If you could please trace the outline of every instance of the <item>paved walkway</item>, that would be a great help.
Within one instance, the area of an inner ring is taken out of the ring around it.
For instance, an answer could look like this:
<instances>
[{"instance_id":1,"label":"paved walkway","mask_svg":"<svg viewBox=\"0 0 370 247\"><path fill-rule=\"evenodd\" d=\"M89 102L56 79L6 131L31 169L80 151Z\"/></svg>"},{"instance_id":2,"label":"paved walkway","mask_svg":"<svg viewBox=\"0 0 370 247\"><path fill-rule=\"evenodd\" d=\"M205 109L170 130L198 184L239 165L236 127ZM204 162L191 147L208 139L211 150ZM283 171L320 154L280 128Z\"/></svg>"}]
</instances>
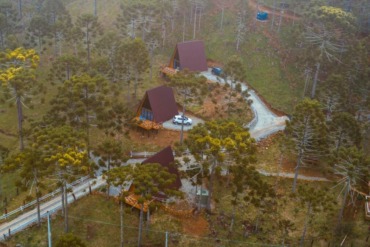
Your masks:
<instances>
[{"instance_id":1,"label":"paved walkway","mask_svg":"<svg viewBox=\"0 0 370 247\"><path fill-rule=\"evenodd\" d=\"M18 216L14 219L8 222L4 223L0 225L0 240L4 240L4 238L9 236L9 228L11 235L16 233L25 229L31 225L37 223L37 208L35 208L22 214ZM101 167L96 173L97 177L93 179L89 179L71 188L73 193L77 199L81 198L89 193L89 186L91 186L91 190L95 190L102 186L103 186L107 183L103 178L102 174L103 170ZM56 195L54 198L48 201L41 203L40 208L41 214L41 218L46 218L48 213L53 214L62 209L61 197L61 193L55 193ZM145 159L130 159L124 165L140 163ZM69 204L75 201L73 197L72 193L68 193L68 200ZM115 194L120 194L115 189L112 185L111 190L114 190ZM92 159L97 163L97 158L92 155Z\"/></svg>"},{"instance_id":2,"label":"paved walkway","mask_svg":"<svg viewBox=\"0 0 370 247\"><path fill-rule=\"evenodd\" d=\"M0 225L0 239L4 241L4 238L9 236L9 231L12 236L15 233L20 231L37 222L37 208L22 214L10 221ZM84 183L78 185L72 188L74 194L77 199L83 197L89 193L89 184L92 190L94 190L101 186L105 184L105 179L104 181L101 175L95 179L90 179ZM61 199L60 193L56 197L49 201L42 203L40 207L41 213L41 218L47 217L47 213L53 214L62 208ZM74 202L74 197L73 199L72 193L68 193L68 202L70 203Z\"/></svg>"}]
</instances>

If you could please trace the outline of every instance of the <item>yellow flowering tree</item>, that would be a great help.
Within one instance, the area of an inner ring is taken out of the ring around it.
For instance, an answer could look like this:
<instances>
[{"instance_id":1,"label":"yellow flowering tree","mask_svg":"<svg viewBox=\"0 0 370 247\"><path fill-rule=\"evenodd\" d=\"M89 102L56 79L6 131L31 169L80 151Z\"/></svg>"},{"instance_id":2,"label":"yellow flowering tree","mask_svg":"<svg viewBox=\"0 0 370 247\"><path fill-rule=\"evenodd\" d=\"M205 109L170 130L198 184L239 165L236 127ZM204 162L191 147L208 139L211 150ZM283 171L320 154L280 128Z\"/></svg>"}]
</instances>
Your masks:
<instances>
[{"instance_id":1,"label":"yellow flowering tree","mask_svg":"<svg viewBox=\"0 0 370 247\"><path fill-rule=\"evenodd\" d=\"M255 155L256 151L255 140L250 135L248 131L241 125L231 121L211 121L204 124L199 124L189 131L188 137L184 142L204 172L209 174L209 194L206 207L208 211L211 211L211 202L213 198L213 189L217 173L218 175L223 167L228 173L231 166L237 163L239 164L246 165L256 161Z\"/></svg>"},{"instance_id":2,"label":"yellow flowering tree","mask_svg":"<svg viewBox=\"0 0 370 247\"><path fill-rule=\"evenodd\" d=\"M83 133L75 130L69 126L60 126L58 127L53 127L41 128L35 127L33 131L32 148L37 148L43 152L42 158L45 165L44 168L44 172L58 181L60 187L62 192L61 194L62 206L65 218L65 231L68 232L68 212L67 183L75 180L82 175L90 174L93 170L89 161L87 153L87 147L85 141L85 137Z\"/></svg>"},{"instance_id":3,"label":"yellow flowering tree","mask_svg":"<svg viewBox=\"0 0 370 247\"><path fill-rule=\"evenodd\" d=\"M23 111L23 106L29 103L32 95L40 91L36 81L35 69L36 69L39 61L39 57L33 49L18 48L14 50L9 50L0 53L0 82L5 92L6 97L15 101L17 110L18 124L18 130L20 145L20 150L24 150L23 131L23 122L24 118Z\"/></svg>"}]
</instances>

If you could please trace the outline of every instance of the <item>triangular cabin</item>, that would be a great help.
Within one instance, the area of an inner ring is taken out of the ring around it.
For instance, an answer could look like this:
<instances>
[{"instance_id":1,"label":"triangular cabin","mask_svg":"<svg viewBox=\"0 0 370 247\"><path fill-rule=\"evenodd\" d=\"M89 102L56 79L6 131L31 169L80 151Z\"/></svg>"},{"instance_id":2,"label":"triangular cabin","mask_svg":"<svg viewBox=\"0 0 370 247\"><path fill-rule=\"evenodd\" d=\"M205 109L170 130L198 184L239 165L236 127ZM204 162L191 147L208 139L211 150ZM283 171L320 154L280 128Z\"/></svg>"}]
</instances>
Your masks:
<instances>
[{"instance_id":1,"label":"triangular cabin","mask_svg":"<svg viewBox=\"0 0 370 247\"><path fill-rule=\"evenodd\" d=\"M176 102L174 96L172 88L165 86L160 86L155 88L147 90L138 108L135 119L138 121L138 125L143 128L148 130L153 129L157 129L161 128L162 123L169 120L174 116L178 114L178 110Z\"/></svg>"},{"instance_id":2,"label":"triangular cabin","mask_svg":"<svg viewBox=\"0 0 370 247\"><path fill-rule=\"evenodd\" d=\"M176 175L176 179L173 184L170 185L169 188L177 190L181 187L182 183L181 185L180 175L178 170L174 164L174 159L173 152L170 146L168 146L162 150L145 160L140 164L143 165L152 163L156 163L162 165L162 166L167 168L170 173ZM133 192L134 188L135 187L131 186L125 190L128 190L130 194L126 197L125 198L125 202L130 205L136 208L140 209L142 207L141 206L138 202L138 198ZM160 193L152 200L162 200L166 197L164 194ZM150 201L145 201L143 207L143 211L146 212L149 204L152 202Z\"/></svg>"},{"instance_id":3,"label":"triangular cabin","mask_svg":"<svg viewBox=\"0 0 370 247\"><path fill-rule=\"evenodd\" d=\"M172 148L169 146L159 152L150 157L142 162L142 164L157 163L162 165L162 166L167 168L170 173L176 175L176 179L173 184L169 186L171 189L175 189L178 190L181 186L180 174L177 168L174 164L174 159L173 152Z\"/></svg>"},{"instance_id":4,"label":"triangular cabin","mask_svg":"<svg viewBox=\"0 0 370 247\"><path fill-rule=\"evenodd\" d=\"M198 72L207 71L208 68L205 54L205 50L204 46L203 41L185 41L187 42L178 43L175 48L175 50L172 56L168 67L172 69L177 69L182 70L187 69L193 72Z\"/></svg>"}]
</instances>

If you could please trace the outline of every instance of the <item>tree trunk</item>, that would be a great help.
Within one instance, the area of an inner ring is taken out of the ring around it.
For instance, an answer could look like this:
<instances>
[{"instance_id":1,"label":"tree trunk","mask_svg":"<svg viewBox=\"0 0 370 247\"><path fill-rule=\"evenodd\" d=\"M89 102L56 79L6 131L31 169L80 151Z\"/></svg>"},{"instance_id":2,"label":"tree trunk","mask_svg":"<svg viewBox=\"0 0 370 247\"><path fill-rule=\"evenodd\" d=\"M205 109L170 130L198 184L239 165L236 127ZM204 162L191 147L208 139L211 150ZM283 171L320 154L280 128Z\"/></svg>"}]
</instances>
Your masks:
<instances>
[{"instance_id":1,"label":"tree trunk","mask_svg":"<svg viewBox=\"0 0 370 247\"><path fill-rule=\"evenodd\" d=\"M342 130L337 141L336 146L336 153L338 153L340 147L342 142L342 138L343 132Z\"/></svg>"},{"instance_id":2,"label":"tree trunk","mask_svg":"<svg viewBox=\"0 0 370 247\"><path fill-rule=\"evenodd\" d=\"M350 188L350 184L348 180L347 179L347 183L344 196L343 201L342 203L340 212L338 216L337 229L340 227L343 216L345 206L347 198Z\"/></svg>"},{"instance_id":3,"label":"tree trunk","mask_svg":"<svg viewBox=\"0 0 370 247\"><path fill-rule=\"evenodd\" d=\"M97 0L94 0L94 16L97 16Z\"/></svg>"},{"instance_id":4,"label":"tree trunk","mask_svg":"<svg viewBox=\"0 0 370 247\"><path fill-rule=\"evenodd\" d=\"M197 12L196 14L197 7L195 7L194 15L194 19L193 34L193 41L195 39L196 31L196 21L197 17L196 19Z\"/></svg>"},{"instance_id":5,"label":"tree trunk","mask_svg":"<svg viewBox=\"0 0 370 247\"><path fill-rule=\"evenodd\" d=\"M295 168L294 182L293 183L292 192L295 193L296 189L297 180L298 176L301 163L302 153L302 149L300 149L299 154L297 160L297 164Z\"/></svg>"},{"instance_id":6,"label":"tree trunk","mask_svg":"<svg viewBox=\"0 0 370 247\"><path fill-rule=\"evenodd\" d=\"M211 173L210 176L209 191L207 203L207 211L211 212L211 204L213 192L213 186L215 175L215 169L217 165L217 160L214 160L212 167Z\"/></svg>"},{"instance_id":7,"label":"tree trunk","mask_svg":"<svg viewBox=\"0 0 370 247\"><path fill-rule=\"evenodd\" d=\"M315 98L316 89L318 78L318 76L321 64L320 63L320 62L316 64L316 70L314 78L313 85L311 93L311 99Z\"/></svg>"},{"instance_id":8,"label":"tree trunk","mask_svg":"<svg viewBox=\"0 0 370 247\"><path fill-rule=\"evenodd\" d=\"M183 20L182 35L182 42L186 41L185 40L185 22L186 18L185 20L185 15L184 13Z\"/></svg>"},{"instance_id":9,"label":"tree trunk","mask_svg":"<svg viewBox=\"0 0 370 247\"><path fill-rule=\"evenodd\" d=\"M23 116L22 105L21 98L20 96L16 96L17 113L18 117L18 129L20 145L20 150L23 151L24 149L23 131ZM15 90L16 92L16 89Z\"/></svg>"},{"instance_id":10,"label":"tree trunk","mask_svg":"<svg viewBox=\"0 0 370 247\"><path fill-rule=\"evenodd\" d=\"M64 192L64 187L62 184L60 190L61 188L61 197L62 209L62 213L64 217L65 214L65 207Z\"/></svg>"},{"instance_id":11,"label":"tree trunk","mask_svg":"<svg viewBox=\"0 0 370 247\"><path fill-rule=\"evenodd\" d=\"M198 210L200 213L201 208L202 194L202 183L200 186L200 192L198 204Z\"/></svg>"},{"instance_id":12,"label":"tree trunk","mask_svg":"<svg viewBox=\"0 0 370 247\"><path fill-rule=\"evenodd\" d=\"M4 36L3 38L4 35L2 30L0 30L0 38L1 48L4 49Z\"/></svg>"},{"instance_id":13,"label":"tree trunk","mask_svg":"<svg viewBox=\"0 0 370 247\"><path fill-rule=\"evenodd\" d=\"M143 217L143 209L144 205L142 202L140 211L139 226L138 241L138 247L141 247L142 233Z\"/></svg>"},{"instance_id":14,"label":"tree trunk","mask_svg":"<svg viewBox=\"0 0 370 247\"><path fill-rule=\"evenodd\" d=\"M88 88L89 87L85 86L85 90L84 95L86 103L85 106L85 112L86 130L86 136L87 154L89 158L90 156L90 138L89 133L90 133L89 129L90 125L89 120L89 111L88 96L89 98Z\"/></svg>"},{"instance_id":15,"label":"tree trunk","mask_svg":"<svg viewBox=\"0 0 370 247\"><path fill-rule=\"evenodd\" d=\"M220 27L221 33L223 31L223 27L224 15L224 11L225 7L223 5L221 15L221 20Z\"/></svg>"},{"instance_id":16,"label":"tree trunk","mask_svg":"<svg viewBox=\"0 0 370 247\"><path fill-rule=\"evenodd\" d=\"M307 213L305 222L304 227L300 241L300 247L304 246L304 242L307 229L308 223L309 223L309 219L311 212L311 202L309 202L308 205Z\"/></svg>"},{"instance_id":17,"label":"tree trunk","mask_svg":"<svg viewBox=\"0 0 370 247\"><path fill-rule=\"evenodd\" d=\"M37 210L38 226L39 228L41 225L41 218L40 203L40 198L38 186L36 186L36 194Z\"/></svg>"},{"instance_id":18,"label":"tree trunk","mask_svg":"<svg viewBox=\"0 0 370 247\"><path fill-rule=\"evenodd\" d=\"M42 50L42 43L41 36L39 33L38 38L38 42L39 54L41 54Z\"/></svg>"},{"instance_id":19,"label":"tree trunk","mask_svg":"<svg viewBox=\"0 0 370 247\"><path fill-rule=\"evenodd\" d=\"M229 229L229 233L231 233L233 230L234 222L235 222L236 206L237 197L235 197L235 201L233 206L232 213L231 221Z\"/></svg>"},{"instance_id":20,"label":"tree trunk","mask_svg":"<svg viewBox=\"0 0 370 247\"><path fill-rule=\"evenodd\" d=\"M273 30L274 20L275 22L275 16L276 4L276 0L274 0L273 4L272 19L271 23L270 30Z\"/></svg>"},{"instance_id":21,"label":"tree trunk","mask_svg":"<svg viewBox=\"0 0 370 247\"><path fill-rule=\"evenodd\" d=\"M136 69L135 73L135 77L134 92L134 100L138 99L137 98L137 93L138 79L138 72Z\"/></svg>"},{"instance_id":22,"label":"tree trunk","mask_svg":"<svg viewBox=\"0 0 370 247\"><path fill-rule=\"evenodd\" d=\"M87 65L90 70L90 44L89 29L89 25L87 22L86 27L86 37L87 53Z\"/></svg>"},{"instance_id":23,"label":"tree trunk","mask_svg":"<svg viewBox=\"0 0 370 247\"><path fill-rule=\"evenodd\" d=\"M280 29L283 17L284 14L284 10L281 10L280 15L280 17L278 26L278 30L276 31L280 32Z\"/></svg>"},{"instance_id":24,"label":"tree trunk","mask_svg":"<svg viewBox=\"0 0 370 247\"><path fill-rule=\"evenodd\" d=\"M23 16L22 11L22 0L18 0L18 7L19 13L19 17L21 20Z\"/></svg>"},{"instance_id":25,"label":"tree trunk","mask_svg":"<svg viewBox=\"0 0 370 247\"><path fill-rule=\"evenodd\" d=\"M147 215L146 230L146 235L150 234L149 233L150 225L150 213L149 204L148 206Z\"/></svg>"},{"instance_id":26,"label":"tree trunk","mask_svg":"<svg viewBox=\"0 0 370 247\"><path fill-rule=\"evenodd\" d=\"M120 236L121 242L120 247L123 247L124 245L124 236L123 221L123 202L121 199L120 204L120 226L121 224L120 232Z\"/></svg>"}]
</instances>

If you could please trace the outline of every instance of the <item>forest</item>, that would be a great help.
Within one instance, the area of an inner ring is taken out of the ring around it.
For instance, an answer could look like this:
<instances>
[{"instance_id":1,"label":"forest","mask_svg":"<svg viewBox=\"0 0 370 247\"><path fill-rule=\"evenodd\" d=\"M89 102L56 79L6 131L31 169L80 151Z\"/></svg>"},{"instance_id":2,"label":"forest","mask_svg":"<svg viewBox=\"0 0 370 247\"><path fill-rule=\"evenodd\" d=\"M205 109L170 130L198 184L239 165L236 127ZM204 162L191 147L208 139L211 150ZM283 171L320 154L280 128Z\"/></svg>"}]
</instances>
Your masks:
<instances>
[{"instance_id":1,"label":"forest","mask_svg":"<svg viewBox=\"0 0 370 247\"><path fill-rule=\"evenodd\" d=\"M252 246L370 246L370 1L364 0L126 0L0 0L0 246ZM198 72L173 66L183 44L203 44L208 71ZM153 119L154 101L160 102L162 97L167 99L159 108L162 115L171 111L191 117L189 126L172 122L172 116L164 122ZM212 76L210 69L216 67L223 72ZM154 92L164 93L157 98Z\"/></svg>"}]
</instances>

